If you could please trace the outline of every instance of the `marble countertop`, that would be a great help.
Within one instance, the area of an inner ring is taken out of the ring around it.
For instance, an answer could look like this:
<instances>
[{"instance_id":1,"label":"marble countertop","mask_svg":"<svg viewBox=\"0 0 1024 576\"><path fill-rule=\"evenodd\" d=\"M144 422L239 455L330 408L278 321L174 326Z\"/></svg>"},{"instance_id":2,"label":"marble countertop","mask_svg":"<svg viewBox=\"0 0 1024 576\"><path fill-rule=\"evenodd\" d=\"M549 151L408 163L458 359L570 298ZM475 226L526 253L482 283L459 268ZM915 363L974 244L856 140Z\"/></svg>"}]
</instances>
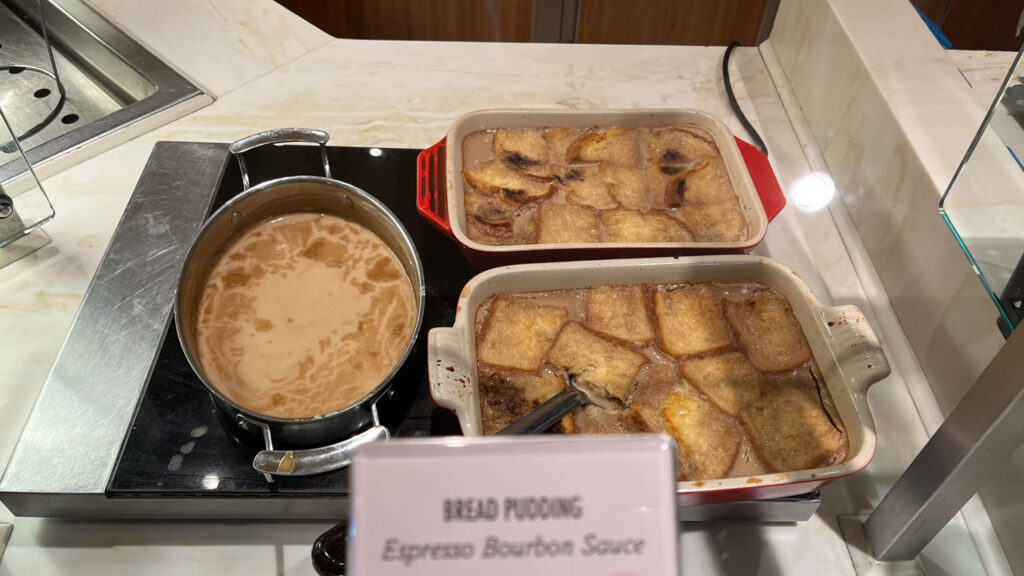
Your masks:
<instances>
[{"instance_id":1,"label":"marble countertop","mask_svg":"<svg viewBox=\"0 0 1024 576\"><path fill-rule=\"evenodd\" d=\"M219 97L242 85L287 63L330 41L330 36L271 0L177 0L170 2L155 0L85 0L94 8L139 42L215 97Z\"/></svg>"},{"instance_id":2,"label":"marble countertop","mask_svg":"<svg viewBox=\"0 0 1024 576\"><path fill-rule=\"evenodd\" d=\"M328 130L333 144L426 147L441 138L454 119L469 110L500 107L616 108L657 107L694 107L717 115L741 138L744 130L728 105L720 77L721 47L637 47L573 45L424 43L324 40L263 2L188 2L198 10L216 10L226 5L284 17L280 25L298 36L269 49L253 46L249 28L239 24L239 40L209 39L211 50L228 50L246 62L237 66L211 65L177 40L145 28L152 16L140 14L130 1L96 0L96 6L220 97L208 107L45 180L58 216L46 228L54 244L0 271L0 334L17 334L0 347L0 362L9 367L0 378L0 467L5 463L156 140L229 141L266 128L304 125ZM107 523L14 518L0 508L0 522L13 522L14 532L0 566L0 574L76 573L219 574L310 574L309 545L328 523ZM897 370L868 394L880 439L876 458L865 471L827 487L820 512L809 521L793 525L726 523L686 524L680 536L684 574L855 574L837 518L869 512L928 437L905 386L906 375ZM870 304L830 212L804 213L788 206L773 224L757 253L777 259L796 270L825 304ZM757 49L739 49L732 68L738 99L766 141L783 190L810 171L791 122ZM924 561L956 574L984 574L962 521L955 519L923 556Z\"/></svg>"},{"instance_id":3,"label":"marble countertop","mask_svg":"<svg viewBox=\"0 0 1024 576\"><path fill-rule=\"evenodd\" d=\"M991 105L1009 70L1017 54L1016 52L979 50L948 50L947 54L951 60L961 72L965 80L973 88L972 92L980 104L987 108Z\"/></svg>"}]
</instances>

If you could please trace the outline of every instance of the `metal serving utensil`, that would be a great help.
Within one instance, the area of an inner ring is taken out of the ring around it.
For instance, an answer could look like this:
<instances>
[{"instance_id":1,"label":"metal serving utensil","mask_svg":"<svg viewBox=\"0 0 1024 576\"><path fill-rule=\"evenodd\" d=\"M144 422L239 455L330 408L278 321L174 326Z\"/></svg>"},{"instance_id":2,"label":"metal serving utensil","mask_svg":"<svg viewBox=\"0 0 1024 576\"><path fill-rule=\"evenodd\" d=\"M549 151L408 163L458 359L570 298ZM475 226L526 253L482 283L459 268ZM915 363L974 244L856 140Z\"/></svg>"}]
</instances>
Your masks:
<instances>
[{"instance_id":1,"label":"metal serving utensil","mask_svg":"<svg viewBox=\"0 0 1024 576\"><path fill-rule=\"evenodd\" d=\"M534 409L516 420L494 435L523 435L544 432L560 421L563 417L584 405L593 404L609 409L622 408L621 403L615 399L605 395L602 390L594 386L582 386L577 383L575 375L569 374L569 386Z\"/></svg>"}]
</instances>

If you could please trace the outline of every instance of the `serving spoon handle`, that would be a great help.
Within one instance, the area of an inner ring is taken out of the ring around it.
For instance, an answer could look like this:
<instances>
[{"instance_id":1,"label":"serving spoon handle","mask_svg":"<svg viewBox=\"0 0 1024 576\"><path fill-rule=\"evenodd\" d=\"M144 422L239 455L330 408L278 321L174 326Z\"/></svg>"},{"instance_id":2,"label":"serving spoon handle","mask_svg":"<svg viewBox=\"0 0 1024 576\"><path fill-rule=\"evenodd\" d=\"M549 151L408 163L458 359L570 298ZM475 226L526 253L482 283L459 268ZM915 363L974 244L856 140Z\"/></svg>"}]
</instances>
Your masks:
<instances>
[{"instance_id":1,"label":"serving spoon handle","mask_svg":"<svg viewBox=\"0 0 1024 576\"><path fill-rule=\"evenodd\" d=\"M509 435L525 435L538 433L546 431L557 423L565 416L589 401L586 395L574 386L569 386L537 407L495 434L496 436Z\"/></svg>"}]
</instances>

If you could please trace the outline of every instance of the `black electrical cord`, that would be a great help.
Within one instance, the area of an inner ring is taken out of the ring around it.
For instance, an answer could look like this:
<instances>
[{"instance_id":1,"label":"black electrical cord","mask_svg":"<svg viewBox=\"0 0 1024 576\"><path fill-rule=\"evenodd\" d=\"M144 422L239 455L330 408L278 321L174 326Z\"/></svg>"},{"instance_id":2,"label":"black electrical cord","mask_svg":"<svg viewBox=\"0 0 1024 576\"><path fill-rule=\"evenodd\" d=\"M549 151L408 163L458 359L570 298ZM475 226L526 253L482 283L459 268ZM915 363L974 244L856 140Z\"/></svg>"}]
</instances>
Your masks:
<instances>
[{"instance_id":1,"label":"black electrical cord","mask_svg":"<svg viewBox=\"0 0 1024 576\"><path fill-rule=\"evenodd\" d=\"M766 145L759 134L752 125L742 110L734 94L731 83L729 71L729 63L731 54L734 48L742 45L734 40L727 48L724 55L722 66L723 81L727 96L732 109L748 133L754 141L755 146L758 148L767 156L768 153Z\"/></svg>"}]
</instances>

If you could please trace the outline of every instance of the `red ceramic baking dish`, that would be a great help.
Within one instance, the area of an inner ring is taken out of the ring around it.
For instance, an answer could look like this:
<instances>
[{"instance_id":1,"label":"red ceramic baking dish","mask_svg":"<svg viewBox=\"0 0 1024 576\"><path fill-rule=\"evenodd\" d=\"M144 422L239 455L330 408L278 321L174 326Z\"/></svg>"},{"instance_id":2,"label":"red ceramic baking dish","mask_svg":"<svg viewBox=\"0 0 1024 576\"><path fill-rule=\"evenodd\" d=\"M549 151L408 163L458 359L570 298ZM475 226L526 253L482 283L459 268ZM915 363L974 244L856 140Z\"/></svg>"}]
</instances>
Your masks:
<instances>
[{"instance_id":1,"label":"red ceramic baking dish","mask_svg":"<svg viewBox=\"0 0 1024 576\"><path fill-rule=\"evenodd\" d=\"M445 139L420 154L418 159L417 206L421 215L459 244L470 263L480 268L513 263L669 255L731 253L743 253L757 245L765 236L768 224L785 206L786 201L767 158L755 147L733 136L721 121L705 112L680 109L583 110L539 110L508 109L478 111L467 114L456 120ZM472 241L467 234L463 200L462 143L466 136L476 131L503 128L534 128L553 127L584 128L599 127L675 126L700 128L712 136L724 160L733 188L740 200L742 211L748 224L748 237L738 242L635 243L487 245Z\"/></svg>"},{"instance_id":2,"label":"red ceramic baking dish","mask_svg":"<svg viewBox=\"0 0 1024 576\"><path fill-rule=\"evenodd\" d=\"M477 308L493 294L579 288L611 284L671 284L687 282L751 282L774 287L786 296L806 338L837 413L847 431L849 442L848 457L840 463L815 469L713 480L678 482L678 503L690 505L792 496L806 493L864 468L874 456L876 441L874 426L866 398L867 388L889 375L889 365L877 339L860 310L854 305L823 306L794 271L772 260L745 254L672 258L622 259L597 261L529 264L495 268L473 277L462 291L453 328L434 328L428 335L428 373L432 397L437 404L454 411L466 436L482 435L476 363L475 320Z\"/></svg>"}]
</instances>

